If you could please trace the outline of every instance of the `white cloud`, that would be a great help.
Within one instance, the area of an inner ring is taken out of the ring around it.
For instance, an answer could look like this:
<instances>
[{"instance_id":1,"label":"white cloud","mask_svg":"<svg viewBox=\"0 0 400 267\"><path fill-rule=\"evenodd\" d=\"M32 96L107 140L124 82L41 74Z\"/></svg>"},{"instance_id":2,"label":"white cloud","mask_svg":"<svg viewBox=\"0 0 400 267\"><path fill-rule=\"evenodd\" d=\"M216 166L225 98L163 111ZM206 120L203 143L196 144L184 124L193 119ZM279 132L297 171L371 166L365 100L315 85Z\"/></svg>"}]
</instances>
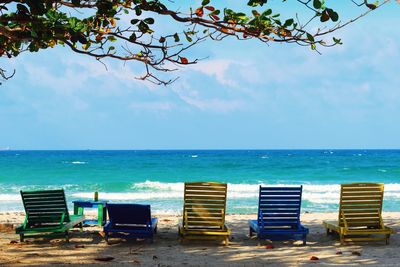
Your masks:
<instances>
[{"instance_id":1,"label":"white cloud","mask_svg":"<svg viewBox=\"0 0 400 267\"><path fill-rule=\"evenodd\" d=\"M227 77L226 73L234 62L230 60L223 59L221 60L209 60L201 61L198 63L189 67L188 70L192 70L203 73L209 76L213 76L220 84L229 86L233 86L237 85L237 83L234 78Z\"/></svg>"}]
</instances>

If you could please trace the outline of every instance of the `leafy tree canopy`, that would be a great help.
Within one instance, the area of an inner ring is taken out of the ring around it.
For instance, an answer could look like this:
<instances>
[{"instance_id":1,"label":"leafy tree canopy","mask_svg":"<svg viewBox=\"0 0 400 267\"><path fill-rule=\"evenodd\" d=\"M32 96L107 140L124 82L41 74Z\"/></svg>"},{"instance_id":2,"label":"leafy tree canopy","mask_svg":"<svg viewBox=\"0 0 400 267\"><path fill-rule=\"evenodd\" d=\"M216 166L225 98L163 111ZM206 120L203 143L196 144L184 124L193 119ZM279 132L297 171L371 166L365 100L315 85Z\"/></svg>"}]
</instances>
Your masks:
<instances>
[{"instance_id":1,"label":"leafy tree canopy","mask_svg":"<svg viewBox=\"0 0 400 267\"><path fill-rule=\"evenodd\" d=\"M332 46L341 44L341 40L330 36L331 33L358 19L379 6L378 2L370 3L365 0L351 0L356 8L361 8L359 16L347 21L341 21L338 11L330 7L327 0L281 0L281 6L270 0L247 0L247 8L241 11L229 6L219 7L219 0L204 0L197 6L191 6L186 2L178 3L187 7L176 8L177 3L165 0L0 0L0 56L9 58L16 57L23 51L35 52L57 46L65 46L78 53L93 57L98 60L106 58L142 62L144 66L144 75L139 79L146 79L159 84L166 84L172 81L160 79L157 73L174 70L176 66L196 63L198 59L190 57L186 50L206 39L219 40L229 37L241 40L255 39L263 43L295 43L302 46L307 46L316 51L319 46ZM303 22L296 13L284 19L275 8L298 4L310 16ZM165 32L165 22L181 24L180 31ZM13 75L6 75L5 70L0 69L0 76L6 79Z\"/></svg>"}]
</instances>

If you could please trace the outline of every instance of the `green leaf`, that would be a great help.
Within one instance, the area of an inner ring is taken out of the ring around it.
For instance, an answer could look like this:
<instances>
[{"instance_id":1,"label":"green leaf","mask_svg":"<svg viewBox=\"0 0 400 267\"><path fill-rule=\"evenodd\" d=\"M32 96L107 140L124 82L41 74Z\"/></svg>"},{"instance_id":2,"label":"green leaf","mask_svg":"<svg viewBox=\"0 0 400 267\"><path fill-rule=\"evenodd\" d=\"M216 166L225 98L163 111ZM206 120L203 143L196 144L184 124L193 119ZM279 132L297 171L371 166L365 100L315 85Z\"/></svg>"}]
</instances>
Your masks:
<instances>
[{"instance_id":1,"label":"green leaf","mask_svg":"<svg viewBox=\"0 0 400 267\"><path fill-rule=\"evenodd\" d=\"M134 33L132 33L132 34L129 38L130 41L135 42L137 38L136 34Z\"/></svg>"},{"instance_id":2,"label":"green leaf","mask_svg":"<svg viewBox=\"0 0 400 267\"><path fill-rule=\"evenodd\" d=\"M135 12L137 16L140 16L142 13L141 7L140 9L138 6L135 8Z\"/></svg>"},{"instance_id":3,"label":"green leaf","mask_svg":"<svg viewBox=\"0 0 400 267\"><path fill-rule=\"evenodd\" d=\"M272 10L270 9L265 10L262 14L262 16L268 16L272 14Z\"/></svg>"},{"instance_id":4,"label":"green leaf","mask_svg":"<svg viewBox=\"0 0 400 267\"><path fill-rule=\"evenodd\" d=\"M315 41L313 36L311 34L307 33L306 36L307 34L307 38L310 42L314 42Z\"/></svg>"},{"instance_id":5,"label":"green leaf","mask_svg":"<svg viewBox=\"0 0 400 267\"><path fill-rule=\"evenodd\" d=\"M316 50L316 44L314 43L311 44L311 49L314 50Z\"/></svg>"},{"instance_id":6,"label":"green leaf","mask_svg":"<svg viewBox=\"0 0 400 267\"><path fill-rule=\"evenodd\" d=\"M341 39L336 39L338 38L333 37L333 42L334 40L335 44L340 44L341 45L342 44Z\"/></svg>"},{"instance_id":7,"label":"green leaf","mask_svg":"<svg viewBox=\"0 0 400 267\"><path fill-rule=\"evenodd\" d=\"M287 20L286 20L283 26L286 27L287 27L291 26L294 22L294 20L293 19L289 19Z\"/></svg>"},{"instance_id":8,"label":"green leaf","mask_svg":"<svg viewBox=\"0 0 400 267\"><path fill-rule=\"evenodd\" d=\"M143 20L145 21L144 22L147 24L154 24L155 20L152 18L147 18Z\"/></svg>"},{"instance_id":9,"label":"green leaf","mask_svg":"<svg viewBox=\"0 0 400 267\"><path fill-rule=\"evenodd\" d=\"M143 21L139 21L141 22L138 24L138 29L143 33L147 33L149 29L149 26L145 23Z\"/></svg>"},{"instance_id":10,"label":"green leaf","mask_svg":"<svg viewBox=\"0 0 400 267\"><path fill-rule=\"evenodd\" d=\"M334 22L338 21L339 17L338 13L334 11L331 9L327 9L327 11L332 21Z\"/></svg>"},{"instance_id":11,"label":"green leaf","mask_svg":"<svg viewBox=\"0 0 400 267\"><path fill-rule=\"evenodd\" d=\"M210 0L203 0L202 2L202 6L205 6L209 4L210 2Z\"/></svg>"},{"instance_id":12,"label":"green leaf","mask_svg":"<svg viewBox=\"0 0 400 267\"><path fill-rule=\"evenodd\" d=\"M317 0L313 0L313 5L315 9L320 9L322 5L321 1Z\"/></svg>"},{"instance_id":13,"label":"green leaf","mask_svg":"<svg viewBox=\"0 0 400 267\"><path fill-rule=\"evenodd\" d=\"M186 38L188 42L192 42L192 39L187 32L184 32Z\"/></svg>"},{"instance_id":14,"label":"green leaf","mask_svg":"<svg viewBox=\"0 0 400 267\"><path fill-rule=\"evenodd\" d=\"M17 4L18 13L20 13L29 14L29 10L28 9L25 5L21 4Z\"/></svg>"},{"instance_id":15,"label":"green leaf","mask_svg":"<svg viewBox=\"0 0 400 267\"><path fill-rule=\"evenodd\" d=\"M108 36L107 39L108 40L112 42L116 42L118 40L113 36Z\"/></svg>"},{"instance_id":16,"label":"green leaf","mask_svg":"<svg viewBox=\"0 0 400 267\"><path fill-rule=\"evenodd\" d=\"M31 32L30 32L32 37L37 38L38 36L36 32L32 30Z\"/></svg>"},{"instance_id":17,"label":"green leaf","mask_svg":"<svg viewBox=\"0 0 400 267\"><path fill-rule=\"evenodd\" d=\"M74 6L80 6L80 0L73 0L71 1Z\"/></svg>"},{"instance_id":18,"label":"green leaf","mask_svg":"<svg viewBox=\"0 0 400 267\"><path fill-rule=\"evenodd\" d=\"M263 6L266 2L267 4L267 0L249 0L247 4L249 6L255 7L258 6Z\"/></svg>"},{"instance_id":19,"label":"green leaf","mask_svg":"<svg viewBox=\"0 0 400 267\"><path fill-rule=\"evenodd\" d=\"M176 32L173 37L174 37L175 42L179 42L180 40L179 36Z\"/></svg>"},{"instance_id":20,"label":"green leaf","mask_svg":"<svg viewBox=\"0 0 400 267\"><path fill-rule=\"evenodd\" d=\"M133 25L134 25L140 21L139 19L133 19L129 22Z\"/></svg>"}]
</instances>

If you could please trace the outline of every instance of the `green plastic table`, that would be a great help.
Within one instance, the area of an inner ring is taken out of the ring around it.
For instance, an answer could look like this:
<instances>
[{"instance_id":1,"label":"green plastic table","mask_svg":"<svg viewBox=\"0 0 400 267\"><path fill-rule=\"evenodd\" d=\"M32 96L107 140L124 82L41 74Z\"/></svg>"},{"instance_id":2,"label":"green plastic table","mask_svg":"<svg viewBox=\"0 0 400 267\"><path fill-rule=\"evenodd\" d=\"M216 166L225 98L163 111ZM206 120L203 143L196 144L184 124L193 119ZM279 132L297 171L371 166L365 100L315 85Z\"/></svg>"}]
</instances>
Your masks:
<instances>
[{"instance_id":1,"label":"green plastic table","mask_svg":"<svg viewBox=\"0 0 400 267\"><path fill-rule=\"evenodd\" d=\"M89 224L96 224L99 226L103 226L106 222L107 217L106 208L106 203L109 201L87 201L79 200L77 201L73 201L74 207L74 214L77 215L83 215L85 207L86 208L97 208L98 210L98 217L97 222L92 220L85 220L84 223Z\"/></svg>"}]
</instances>

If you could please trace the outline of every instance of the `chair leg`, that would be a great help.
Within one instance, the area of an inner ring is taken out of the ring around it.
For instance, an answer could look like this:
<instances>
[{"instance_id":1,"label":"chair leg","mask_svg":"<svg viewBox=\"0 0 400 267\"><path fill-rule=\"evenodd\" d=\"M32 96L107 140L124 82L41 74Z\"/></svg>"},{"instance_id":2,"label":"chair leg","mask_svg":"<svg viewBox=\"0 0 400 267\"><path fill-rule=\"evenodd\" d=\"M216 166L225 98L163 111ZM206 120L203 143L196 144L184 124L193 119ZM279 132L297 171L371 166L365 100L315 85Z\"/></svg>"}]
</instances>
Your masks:
<instances>
[{"instance_id":1,"label":"chair leg","mask_svg":"<svg viewBox=\"0 0 400 267\"><path fill-rule=\"evenodd\" d=\"M68 231L65 231L65 236L66 242L69 242L69 235Z\"/></svg>"},{"instance_id":2,"label":"chair leg","mask_svg":"<svg viewBox=\"0 0 400 267\"><path fill-rule=\"evenodd\" d=\"M252 237L253 235L253 231L251 227L249 227L249 237Z\"/></svg>"},{"instance_id":3,"label":"chair leg","mask_svg":"<svg viewBox=\"0 0 400 267\"><path fill-rule=\"evenodd\" d=\"M24 234L20 234L20 242L24 242Z\"/></svg>"},{"instance_id":4,"label":"chair leg","mask_svg":"<svg viewBox=\"0 0 400 267\"><path fill-rule=\"evenodd\" d=\"M345 244L344 239L344 237L341 233L340 236L340 244L343 245Z\"/></svg>"},{"instance_id":5,"label":"chair leg","mask_svg":"<svg viewBox=\"0 0 400 267\"><path fill-rule=\"evenodd\" d=\"M385 242L386 240L386 245L390 244L389 243L390 234L388 234L386 235L386 239Z\"/></svg>"},{"instance_id":6,"label":"chair leg","mask_svg":"<svg viewBox=\"0 0 400 267\"><path fill-rule=\"evenodd\" d=\"M105 232L104 237L104 239L107 245L109 245L109 236L108 232Z\"/></svg>"},{"instance_id":7,"label":"chair leg","mask_svg":"<svg viewBox=\"0 0 400 267\"><path fill-rule=\"evenodd\" d=\"M157 234L157 225L154 229L154 233Z\"/></svg>"},{"instance_id":8,"label":"chair leg","mask_svg":"<svg viewBox=\"0 0 400 267\"><path fill-rule=\"evenodd\" d=\"M225 246L229 245L229 237L226 237L225 240L224 245L225 243Z\"/></svg>"},{"instance_id":9,"label":"chair leg","mask_svg":"<svg viewBox=\"0 0 400 267\"><path fill-rule=\"evenodd\" d=\"M307 241L306 240L306 235L303 235L303 245L306 245Z\"/></svg>"}]
</instances>

